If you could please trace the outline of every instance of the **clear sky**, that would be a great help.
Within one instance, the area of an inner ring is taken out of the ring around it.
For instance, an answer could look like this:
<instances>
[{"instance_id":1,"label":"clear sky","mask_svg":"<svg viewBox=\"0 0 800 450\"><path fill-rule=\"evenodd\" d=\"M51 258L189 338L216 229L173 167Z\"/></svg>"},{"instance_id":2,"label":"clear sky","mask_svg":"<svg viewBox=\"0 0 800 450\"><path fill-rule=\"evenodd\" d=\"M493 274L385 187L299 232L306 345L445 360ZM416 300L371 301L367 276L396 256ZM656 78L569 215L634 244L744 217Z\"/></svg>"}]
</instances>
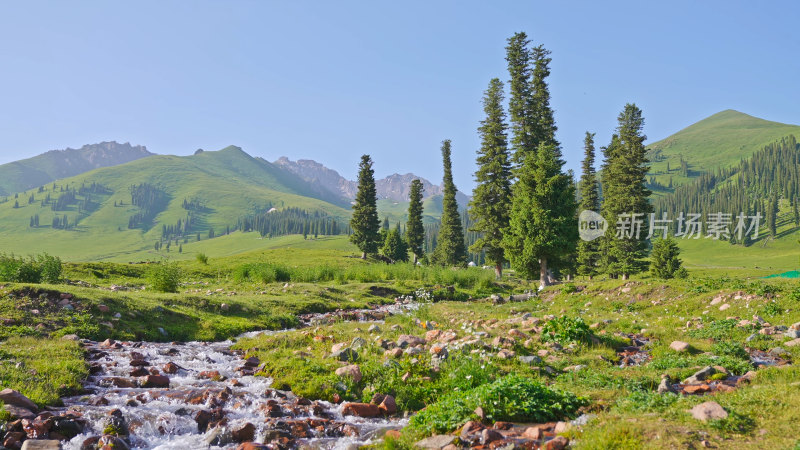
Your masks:
<instances>
[{"instance_id":1,"label":"clear sky","mask_svg":"<svg viewBox=\"0 0 800 450\"><path fill-rule=\"evenodd\" d=\"M316 159L353 180L361 153L372 154L377 175L412 172L436 182L441 180L440 140L453 139L455 183L464 191L471 190L482 93L493 76L507 80L504 56L505 39L520 30L552 51L551 96L568 169L579 169L584 130L595 131L599 146L608 142L618 114L626 102L635 102L643 109L649 141L657 140L720 110L731 108L770 120L800 124L800 34L797 30L800 8L795 1L578 2L574 1L280 1L37 1L19 0L0 3L0 164L46 151L108 140L140 144L157 153L187 155L199 148L214 150L232 144L272 161L281 156Z\"/></svg>"}]
</instances>

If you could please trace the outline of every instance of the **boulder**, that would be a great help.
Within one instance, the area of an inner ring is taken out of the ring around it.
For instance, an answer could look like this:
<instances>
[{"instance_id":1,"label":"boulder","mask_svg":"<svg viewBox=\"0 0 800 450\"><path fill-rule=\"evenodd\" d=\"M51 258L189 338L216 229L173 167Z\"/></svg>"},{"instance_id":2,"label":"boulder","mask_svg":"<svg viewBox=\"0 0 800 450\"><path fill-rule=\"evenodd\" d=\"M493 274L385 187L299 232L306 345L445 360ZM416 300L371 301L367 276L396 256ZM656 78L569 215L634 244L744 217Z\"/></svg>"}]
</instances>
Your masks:
<instances>
[{"instance_id":1,"label":"boulder","mask_svg":"<svg viewBox=\"0 0 800 450\"><path fill-rule=\"evenodd\" d=\"M711 366L707 366L697 372L683 381L684 384L697 384L708 379L719 371Z\"/></svg>"},{"instance_id":2,"label":"boulder","mask_svg":"<svg viewBox=\"0 0 800 450\"><path fill-rule=\"evenodd\" d=\"M689 411L695 419L705 422L705 421L719 419L723 419L728 417L728 412L720 405L716 402L712 401L708 401L697 405Z\"/></svg>"},{"instance_id":3,"label":"boulder","mask_svg":"<svg viewBox=\"0 0 800 450\"><path fill-rule=\"evenodd\" d=\"M414 443L417 448L439 450L451 444L452 444L456 437L452 435L435 435Z\"/></svg>"},{"instance_id":4,"label":"boulder","mask_svg":"<svg viewBox=\"0 0 800 450\"><path fill-rule=\"evenodd\" d=\"M353 380L353 382L358 383L362 380L362 374L358 365L352 364L354 365L349 365L336 369L335 373L337 376L349 378Z\"/></svg>"},{"instance_id":5,"label":"boulder","mask_svg":"<svg viewBox=\"0 0 800 450\"><path fill-rule=\"evenodd\" d=\"M105 449L122 450L130 450L130 449L126 442L122 439L116 436L110 435L104 435L98 440L97 444L97 448Z\"/></svg>"},{"instance_id":6,"label":"boulder","mask_svg":"<svg viewBox=\"0 0 800 450\"><path fill-rule=\"evenodd\" d=\"M19 392L13 389L7 388L0 391L0 400L7 405L11 405L27 409L33 412L37 412L38 408L35 403Z\"/></svg>"},{"instance_id":7,"label":"boulder","mask_svg":"<svg viewBox=\"0 0 800 450\"><path fill-rule=\"evenodd\" d=\"M668 375L662 375L662 379L656 391L660 394L665 394L669 392L675 393L675 390Z\"/></svg>"},{"instance_id":8,"label":"boulder","mask_svg":"<svg viewBox=\"0 0 800 450\"><path fill-rule=\"evenodd\" d=\"M331 357L337 360L346 362L358 360L359 356L357 352L351 348L347 347L345 347L333 352L331 355Z\"/></svg>"},{"instance_id":9,"label":"boulder","mask_svg":"<svg viewBox=\"0 0 800 450\"><path fill-rule=\"evenodd\" d=\"M422 338L416 336L404 334L399 336L397 340L397 345L402 348L413 347L419 345L424 345L426 341Z\"/></svg>"},{"instance_id":10,"label":"boulder","mask_svg":"<svg viewBox=\"0 0 800 450\"><path fill-rule=\"evenodd\" d=\"M363 417L367 418L374 417L380 415L380 411L379 406L373 404L367 403L347 403L343 405L342 411L342 415L351 415L359 417Z\"/></svg>"},{"instance_id":11,"label":"boulder","mask_svg":"<svg viewBox=\"0 0 800 450\"><path fill-rule=\"evenodd\" d=\"M671 349L677 352L684 352L688 350L690 346L688 343L681 341L673 341L670 345L670 349Z\"/></svg>"},{"instance_id":12,"label":"boulder","mask_svg":"<svg viewBox=\"0 0 800 450\"><path fill-rule=\"evenodd\" d=\"M97 306L98 311L99 311L102 313L106 313L110 312L110 308L107 306L103 304L101 304Z\"/></svg>"},{"instance_id":13,"label":"boulder","mask_svg":"<svg viewBox=\"0 0 800 450\"><path fill-rule=\"evenodd\" d=\"M566 437L562 436L557 436L551 440L546 443L542 448L546 450L561 450L565 449L569 445L569 441Z\"/></svg>"},{"instance_id":14,"label":"boulder","mask_svg":"<svg viewBox=\"0 0 800 450\"><path fill-rule=\"evenodd\" d=\"M7 404L2 407L12 418L21 419L32 419L36 417L35 413L28 409L13 405Z\"/></svg>"},{"instance_id":15,"label":"boulder","mask_svg":"<svg viewBox=\"0 0 800 450\"><path fill-rule=\"evenodd\" d=\"M140 380L140 386L144 388L169 388L170 383L168 376L158 375L149 375Z\"/></svg>"},{"instance_id":16,"label":"boulder","mask_svg":"<svg viewBox=\"0 0 800 450\"><path fill-rule=\"evenodd\" d=\"M486 428L481 431L480 438L480 444L486 446L492 442L500 440L504 438L501 433L493 429Z\"/></svg>"},{"instance_id":17,"label":"boulder","mask_svg":"<svg viewBox=\"0 0 800 450\"><path fill-rule=\"evenodd\" d=\"M181 367L172 362L167 362L162 368L163 372L169 374L174 374L178 372L180 368Z\"/></svg>"},{"instance_id":18,"label":"boulder","mask_svg":"<svg viewBox=\"0 0 800 450\"><path fill-rule=\"evenodd\" d=\"M397 413L397 406L394 397L390 395L386 395L381 403L380 402L379 408L382 414L387 415L391 415Z\"/></svg>"},{"instance_id":19,"label":"boulder","mask_svg":"<svg viewBox=\"0 0 800 450\"><path fill-rule=\"evenodd\" d=\"M800 338L798 338L784 343L783 345L789 347L791 347L800 346Z\"/></svg>"},{"instance_id":20,"label":"boulder","mask_svg":"<svg viewBox=\"0 0 800 450\"><path fill-rule=\"evenodd\" d=\"M256 428L252 423L248 422L244 424L239 426L232 429L232 438L234 442L241 443L250 441L254 440Z\"/></svg>"}]
</instances>

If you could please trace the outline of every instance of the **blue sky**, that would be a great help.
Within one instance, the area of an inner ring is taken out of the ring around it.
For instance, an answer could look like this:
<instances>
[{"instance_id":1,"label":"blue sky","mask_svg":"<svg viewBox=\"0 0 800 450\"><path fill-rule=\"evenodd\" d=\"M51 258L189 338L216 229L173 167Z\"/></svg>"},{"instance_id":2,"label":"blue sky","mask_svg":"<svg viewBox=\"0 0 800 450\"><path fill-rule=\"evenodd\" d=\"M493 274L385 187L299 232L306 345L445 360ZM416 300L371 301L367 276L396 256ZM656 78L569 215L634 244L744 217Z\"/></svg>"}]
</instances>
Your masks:
<instances>
[{"instance_id":1,"label":"blue sky","mask_svg":"<svg viewBox=\"0 0 800 450\"><path fill-rule=\"evenodd\" d=\"M199 148L214 150L232 144L272 161L280 156L315 159L354 179L360 154L372 154L377 175L412 172L438 183L441 179L440 140L453 139L455 181L461 190L471 190L483 92L492 76L507 80L504 57L505 39L520 30L552 51L551 96L568 169L579 169L584 130L596 132L599 145L608 142L617 116L626 102L635 102L643 109L649 141L655 141L720 110L731 108L774 121L800 124L800 57L799 8L795 2L694 1L674 2L521 1L517 2L418 1L393 2L373 1L163 1L111 2L106 1L51 2L21 1L0 3L0 164L51 150L110 140L146 145L152 152L185 155Z\"/></svg>"}]
</instances>

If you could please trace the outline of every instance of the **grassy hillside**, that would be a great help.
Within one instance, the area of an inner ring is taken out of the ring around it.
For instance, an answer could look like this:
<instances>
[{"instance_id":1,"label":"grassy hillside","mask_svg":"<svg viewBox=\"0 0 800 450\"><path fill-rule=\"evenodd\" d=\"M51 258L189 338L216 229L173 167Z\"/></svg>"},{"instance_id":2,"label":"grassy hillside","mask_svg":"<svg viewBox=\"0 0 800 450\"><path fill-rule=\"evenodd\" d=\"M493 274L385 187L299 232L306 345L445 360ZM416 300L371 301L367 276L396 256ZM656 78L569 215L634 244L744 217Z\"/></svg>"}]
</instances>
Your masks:
<instances>
[{"instance_id":1,"label":"grassy hillside","mask_svg":"<svg viewBox=\"0 0 800 450\"><path fill-rule=\"evenodd\" d=\"M279 209L291 207L322 211L341 220L349 216L348 209L321 200L300 180L284 173L265 162L254 159L237 147L229 147L217 152L205 152L189 157L155 156L114 167L100 169L63 180L45 186L42 193L35 189L18 195L19 208L14 208L14 198L0 205L0 250L26 254L46 251L69 260L127 260L134 255L143 255L160 238L163 224L174 224L180 219L185 219L188 211L182 207L184 199L198 201L205 207L196 213L191 233L193 238L198 232L204 240L212 227L218 236L244 215L273 206ZM130 217L142 211L139 207L131 205L130 186L143 183L158 186L164 195L152 217L134 229L128 229ZM102 194L92 194L90 207L79 211L77 205L69 205L65 211L52 211L50 206L41 206L41 200L49 194L53 200L62 195L61 187L74 190L97 182L109 191ZM51 225L55 215L66 218L75 226L68 230L54 229ZM30 217L39 215L39 228L30 228ZM28 204L31 193L35 199Z\"/></svg>"},{"instance_id":2,"label":"grassy hillside","mask_svg":"<svg viewBox=\"0 0 800 450\"><path fill-rule=\"evenodd\" d=\"M125 163L152 155L142 146L132 146L128 143L103 142L96 144L86 145L79 149L53 150L31 158L0 165L0 196L12 195L17 192L37 187L58 179L77 175L101 167L108 167Z\"/></svg>"},{"instance_id":3,"label":"grassy hillside","mask_svg":"<svg viewBox=\"0 0 800 450\"><path fill-rule=\"evenodd\" d=\"M659 183L667 186L671 176L673 185L683 184L696 177L699 173L721 167L726 167L736 164L743 158L749 158L753 153L769 143L791 134L800 137L800 126L779 123L761 119L733 110L725 110L700 121L664 139L648 145L649 155L651 162L651 173ZM681 173L681 158L688 163L688 177ZM667 164L670 169L667 173Z\"/></svg>"}]
</instances>

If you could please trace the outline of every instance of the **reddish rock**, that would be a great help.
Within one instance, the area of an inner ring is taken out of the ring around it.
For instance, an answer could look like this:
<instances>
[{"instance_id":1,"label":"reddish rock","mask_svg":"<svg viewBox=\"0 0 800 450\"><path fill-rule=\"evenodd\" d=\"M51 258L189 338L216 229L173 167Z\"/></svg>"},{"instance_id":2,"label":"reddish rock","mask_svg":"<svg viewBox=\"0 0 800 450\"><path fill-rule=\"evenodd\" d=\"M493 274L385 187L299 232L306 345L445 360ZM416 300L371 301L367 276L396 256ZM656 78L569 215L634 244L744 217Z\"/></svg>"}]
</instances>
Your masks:
<instances>
[{"instance_id":1,"label":"reddish rock","mask_svg":"<svg viewBox=\"0 0 800 450\"><path fill-rule=\"evenodd\" d=\"M147 369L143 367L137 367L135 368L129 372L129 375L133 377L141 377L149 375L149 373Z\"/></svg>"},{"instance_id":2,"label":"reddish rock","mask_svg":"<svg viewBox=\"0 0 800 450\"><path fill-rule=\"evenodd\" d=\"M162 368L163 372L169 374L173 374L177 373L180 368L178 365L172 362L167 362Z\"/></svg>"},{"instance_id":3,"label":"reddish rock","mask_svg":"<svg viewBox=\"0 0 800 450\"><path fill-rule=\"evenodd\" d=\"M216 381L220 381L224 379L224 378L220 373L220 372L216 370L211 370L213 371L202 371L198 374L198 378L205 379L210 379Z\"/></svg>"},{"instance_id":4,"label":"reddish rock","mask_svg":"<svg viewBox=\"0 0 800 450\"><path fill-rule=\"evenodd\" d=\"M489 428L486 428L481 431L480 440L481 445L487 445L492 442L504 439L503 435L497 431Z\"/></svg>"},{"instance_id":5,"label":"reddish rock","mask_svg":"<svg viewBox=\"0 0 800 450\"><path fill-rule=\"evenodd\" d=\"M342 414L345 415L352 415L360 417L375 417L379 415L381 411L378 406L372 404L366 403L347 403L343 405Z\"/></svg>"},{"instance_id":6,"label":"reddish rock","mask_svg":"<svg viewBox=\"0 0 800 450\"><path fill-rule=\"evenodd\" d=\"M392 439L396 440L401 438L402 434L399 430L387 430L383 437L386 439Z\"/></svg>"},{"instance_id":7,"label":"reddish rock","mask_svg":"<svg viewBox=\"0 0 800 450\"><path fill-rule=\"evenodd\" d=\"M688 385L683 387L683 391L687 394L700 394L708 392L711 390L708 384L702 384L700 385Z\"/></svg>"},{"instance_id":8,"label":"reddish rock","mask_svg":"<svg viewBox=\"0 0 800 450\"><path fill-rule=\"evenodd\" d=\"M168 377L161 375L149 375L140 380L141 387L146 388L168 388L170 384Z\"/></svg>"},{"instance_id":9,"label":"reddish rock","mask_svg":"<svg viewBox=\"0 0 800 450\"><path fill-rule=\"evenodd\" d=\"M382 414L387 415L391 415L397 413L397 407L395 399L391 395L386 395L380 403L379 408Z\"/></svg>"},{"instance_id":10,"label":"reddish rock","mask_svg":"<svg viewBox=\"0 0 800 450\"><path fill-rule=\"evenodd\" d=\"M243 425L233 429L232 432L232 437L234 442L241 443L250 441L254 440L256 428L253 424L248 422Z\"/></svg>"},{"instance_id":11,"label":"reddish rock","mask_svg":"<svg viewBox=\"0 0 800 450\"><path fill-rule=\"evenodd\" d=\"M499 430L509 430L513 427L513 423L508 422L499 421L494 424L493 428Z\"/></svg>"},{"instance_id":12,"label":"reddish rock","mask_svg":"<svg viewBox=\"0 0 800 450\"><path fill-rule=\"evenodd\" d=\"M558 436L553 439L549 441L542 447L546 450L562 450L566 448L569 443L569 441L566 437Z\"/></svg>"},{"instance_id":13,"label":"reddish rock","mask_svg":"<svg viewBox=\"0 0 800 450\"><path fill-rule=\"evenodd\" d=\"M537 440L541 439L542 435L541 429L538 427L528 427L524 432L522 435L523 438L531 440Z\"/></svg>"},{"instance_id":14,"label":"reddish rock","mask_svg":"<svg viewBox=\"0 0 800 450\"><path fill-rule=\"evenodd\" d=\"M110 308L107 306L103 304L101 304L97 306L97 309L102 313L106 313L110 312Z\"/></svg>"},{"instance_id":15,"label":"reddish rock","mask_svg":"<svg viewBox=\"0 0 800 450\"><path fill-rule=\"evenodd\" d=\"M241 444L235 449L238 450L269 450L272 448L264 444L261 444L253 442L246 442Z\"/></svg>"}]
</instances>

